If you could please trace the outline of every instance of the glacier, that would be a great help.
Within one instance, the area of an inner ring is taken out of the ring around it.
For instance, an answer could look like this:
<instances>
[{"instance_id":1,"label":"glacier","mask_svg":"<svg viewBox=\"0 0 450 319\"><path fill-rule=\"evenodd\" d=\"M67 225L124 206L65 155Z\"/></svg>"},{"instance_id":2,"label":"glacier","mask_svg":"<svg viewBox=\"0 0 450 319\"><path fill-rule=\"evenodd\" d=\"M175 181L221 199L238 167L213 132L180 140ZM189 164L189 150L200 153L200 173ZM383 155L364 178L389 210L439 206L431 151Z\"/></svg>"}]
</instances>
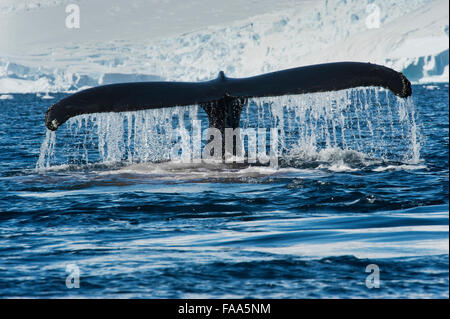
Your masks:
<instances>
[{"instance_id":1,"label":"glacier","mask_svg":"<svg viewBox=\"0 0 450 319\"><path fill-rule=\"evenodd\" d=\"M176 0L127 2L118 0L79 1L53 0L3 0L0 5L0 94L28 93L71 92L98 85L121 82L170 80L197 81L213 79L221 69L230 77L244 77L277 70L311 64L338 61L358 61L382 64L402 72L414 83L449 82L449 3L444 0L330 0L308 1L280 0L245 1L231 0L226 2L199 0L193 3ZM79 30L69 30L64 25L65 5L75 3L80 6L81 26ZM369 25L368 19L377 13L378 26Z\"/></svg>"}]
</instances>

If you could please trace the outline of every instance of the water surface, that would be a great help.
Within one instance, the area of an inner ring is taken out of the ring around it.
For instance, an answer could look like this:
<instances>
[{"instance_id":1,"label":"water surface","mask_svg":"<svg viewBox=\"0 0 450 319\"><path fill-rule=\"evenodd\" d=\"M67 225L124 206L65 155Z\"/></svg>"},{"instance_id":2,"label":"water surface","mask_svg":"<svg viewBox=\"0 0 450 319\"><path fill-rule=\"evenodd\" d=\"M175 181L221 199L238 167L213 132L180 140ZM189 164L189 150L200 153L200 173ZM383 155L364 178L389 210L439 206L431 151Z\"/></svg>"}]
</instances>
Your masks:
<instances>
[{"instance_id":1,"label":"water surface","mask_svg":"<svg viewBox=\"0 0 450 319\"><path fill-rule=\"evenodd\" d=\"M413 86L414 100L401 103L384 92L369 90L307 96L291 100L253 101L242 117L242 127L279 127L281 152L279 166L186 164L168 160L167 129L184 124L188 130L194 117L207 126L205 114L192 106L183 116L186 120L172 119L173 111L79 117L63 125L54 136L45 132L43 116L47 106L67 94L53 94L54 100L43 99L35 94L13 94L11 99L0 100L2 112L0 124L0 296L5 297L58 297L217 298L221 297L294 298L448 298L449 281L448 228L448 84ZM380 271L380 288L366 287L366 266L376 264ZM67 289L66 282L68 264L80 269L80 288Z\"/></svg>"}]
</instances>

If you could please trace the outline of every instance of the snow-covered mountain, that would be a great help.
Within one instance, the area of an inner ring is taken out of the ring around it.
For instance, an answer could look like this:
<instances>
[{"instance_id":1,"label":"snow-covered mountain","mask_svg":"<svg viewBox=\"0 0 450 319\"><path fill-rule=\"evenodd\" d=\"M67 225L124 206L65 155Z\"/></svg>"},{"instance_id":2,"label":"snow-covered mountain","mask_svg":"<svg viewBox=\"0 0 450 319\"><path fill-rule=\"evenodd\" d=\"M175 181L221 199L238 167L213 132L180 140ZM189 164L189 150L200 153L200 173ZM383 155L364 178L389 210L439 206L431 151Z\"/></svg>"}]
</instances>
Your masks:
<instances>
[{"instance_id":1,"label":"snow-covered mountain","mask_svg":"<svg viewBox=\"0 0 450 319\"><path fill-rule=\"evenodd\" d=\"M214 78L221 69L230 77L240 77L310 64L335 61L366 61L386 65L403 72L414 82L448 82L449 46L449 6L447 0L336 0L306 1L284 0L237 0L219 1L203 0L189 1L173 0L131 1L109 0L72 0L0 0L0 93L68 91L94 85L126 81L177 80L205 80ZM65 27L66 7L71 2L80 7L80 29L69 29Z\"/></svg>"}]
</instances>

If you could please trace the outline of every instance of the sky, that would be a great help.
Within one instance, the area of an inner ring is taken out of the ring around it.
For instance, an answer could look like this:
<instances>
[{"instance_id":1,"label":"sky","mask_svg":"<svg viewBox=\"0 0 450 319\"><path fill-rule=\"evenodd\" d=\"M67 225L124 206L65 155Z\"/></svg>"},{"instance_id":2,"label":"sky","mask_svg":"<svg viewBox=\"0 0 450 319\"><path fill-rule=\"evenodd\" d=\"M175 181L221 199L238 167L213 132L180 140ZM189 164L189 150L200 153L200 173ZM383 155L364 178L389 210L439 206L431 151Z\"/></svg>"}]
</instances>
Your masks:
<instances>
[{"instance_id":1,"label":"sky","mask_svg":"<svg viewBox=\"0 0 450 319\"><path fill-rule=\"evenodd\" d=\"M196 81L213 79L221 69L230 77L243 77L311 64L342 61L355 61L381 64L402 72L414 82L448 82L448 55L449 17L447 0L203 0L0 0L0 92L40 92L72 90L104 83L105 79L114 75L114 82L148 80L149 76L167 80ZM68 4L76 4L79 9L80 28L67 27L67 20L71 13L66 11ZM379 12L377 26L367 22Z\"/></svg>"},{"instance_id":2,"label":"sky","mask_svg":"<svg viewBox=\"0 0 450 319\"><path fill-rule=\"evenodd\" d=\"M314 1L296 0L228 0L224 1L204 0L133 0L129 1L117 0L80 0L76 1L56 0L33 0L23 1L0 0L0 53L7 54L20 54L20 50L29 49L44 44L77 42L87 40L107 41L111 40L141 38L149 41L159 38L201 30L213 25L223 24L253 16L308 4ZM80 29L68 29L65 25L67 14L65 10L69 3L76 3L80 9Z\"/></svg>"}]
</instances>

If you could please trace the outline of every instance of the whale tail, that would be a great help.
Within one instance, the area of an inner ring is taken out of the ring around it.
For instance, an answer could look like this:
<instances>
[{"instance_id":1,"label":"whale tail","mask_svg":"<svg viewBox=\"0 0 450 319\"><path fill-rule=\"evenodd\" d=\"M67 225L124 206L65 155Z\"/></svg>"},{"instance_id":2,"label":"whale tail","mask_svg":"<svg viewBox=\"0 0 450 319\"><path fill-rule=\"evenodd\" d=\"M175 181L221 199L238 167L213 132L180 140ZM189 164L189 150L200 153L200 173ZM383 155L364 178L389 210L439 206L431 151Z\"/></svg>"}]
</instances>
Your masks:
<instances>
[{"instance_id":1,"label":"whale tail","mask_svg":"<svg viewBox=\"0 0 450 319\"><path fill-rule=\"evenodd\" d=\"M405 98L411 95L411 84L403 74L386 67L374 64L354 62L339 62L307 66L284 70L247 78L227 78L222 71L215 80L203 82L145 82L113 84L96 87L81 91L60 100L48 109L45 116L45 123L48 129L55 130L73 116L90 113L131 111L198 104L204 109L208 116L210 126L219 129L222 133L225 128L238 128L241 111L249 98L300 94L317 92L334 91L350 88L365 86L379 86L388 89L401 98Z\"/></svg>"}]
</instances>

